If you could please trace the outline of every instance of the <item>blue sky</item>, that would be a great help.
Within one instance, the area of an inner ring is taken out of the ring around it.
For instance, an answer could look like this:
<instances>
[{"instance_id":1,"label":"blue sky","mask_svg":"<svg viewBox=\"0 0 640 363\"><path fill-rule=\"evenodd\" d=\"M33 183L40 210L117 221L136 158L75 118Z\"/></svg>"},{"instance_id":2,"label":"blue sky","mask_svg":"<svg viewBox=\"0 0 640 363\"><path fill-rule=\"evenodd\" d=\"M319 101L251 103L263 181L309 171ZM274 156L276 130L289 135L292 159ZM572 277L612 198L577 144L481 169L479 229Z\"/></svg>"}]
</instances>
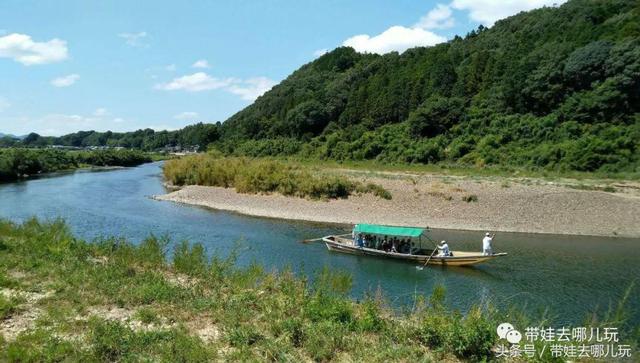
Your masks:
<instances>
[{"instance_id":1,"label":"blue sky","mask_svg":"<svg viewBox=\"0 0 640 363\"><path fill-rule=\"evenodd\" d=\"M558 0L469 0L438 1L380 0L357 1L351 0L176 1L41 1L3 0L0 20L0 133L25 134L32 131L45 135L59 135L80 130L127 131L149 127L156 129L176 129L192 123L222 121L251 103L256 97L323 52L344 44L363 52L384 53L416 46L429 46L466 33L481 24L490 26L497 20L521 11L562 2Z\"/></svg>"}]
</instances>

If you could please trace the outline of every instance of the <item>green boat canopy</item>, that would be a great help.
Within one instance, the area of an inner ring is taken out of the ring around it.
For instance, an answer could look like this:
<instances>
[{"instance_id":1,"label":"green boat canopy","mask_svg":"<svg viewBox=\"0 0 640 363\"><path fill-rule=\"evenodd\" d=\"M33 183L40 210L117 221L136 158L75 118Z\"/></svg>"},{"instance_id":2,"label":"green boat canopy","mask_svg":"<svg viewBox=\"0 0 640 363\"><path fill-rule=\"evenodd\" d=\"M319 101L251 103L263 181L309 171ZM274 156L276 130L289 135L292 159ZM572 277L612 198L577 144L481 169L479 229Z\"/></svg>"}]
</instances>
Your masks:
<instances>
[{"instance_id":1,"label":"green boat canopy","mask_svg":"<svg viewBox=\"0 0 640 363\"><path fill-rule=\"evenodd\" d=\"M408 237L418 237L422 235L424 231L424 228L410 227L388 226L381 225L367 224L358 224L354 226L355 233L365 233L382 235L386 235Z\"/></svg>"}]
</instances>

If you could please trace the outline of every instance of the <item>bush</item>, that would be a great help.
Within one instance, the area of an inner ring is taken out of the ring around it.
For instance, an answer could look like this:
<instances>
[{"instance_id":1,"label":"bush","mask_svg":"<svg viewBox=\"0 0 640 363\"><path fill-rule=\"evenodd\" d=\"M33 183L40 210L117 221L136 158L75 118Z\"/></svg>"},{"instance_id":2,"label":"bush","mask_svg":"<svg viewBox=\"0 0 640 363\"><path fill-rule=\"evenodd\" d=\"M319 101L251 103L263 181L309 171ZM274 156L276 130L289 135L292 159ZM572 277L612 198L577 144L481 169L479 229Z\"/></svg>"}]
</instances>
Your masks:
<instances>
[{"instance_id":1,"label":"bush","mask_svg":"<svg viewBox=\"0 0 640 363\"><path fill-rule=\"evenodd\" d=\"M177 245L174 251L173 261L173 265L176 271L192 275L196 275L204 273L207 269L208 261L203 244L196 243L191 247L187 241L184 241Z\"/></svg>"},{"instance_id":2,"label":"bush","mask_svg":"<svg viewBox=\"0 0 640 363\"><path fill-rule=\"evenodd\" d=\"M327 199L346 198L354 192L370 193L385 199L390 199L391 195L383 187L373 184L365 186L341 176L324 175L316 176L309 169L293 164L269 160L239 158L235 157L223 157L216 155L197 155L166 161L163 170L165 178L175 185L200 185L226 187L234 187L238 193L278 193L288 196L304 197L314 199Z\"/></svg>"},{"instance_id":3,"label":"bush","mask_svg":"<svg viewBox=\"0 0 640 363\"><path fill-rule=\"evenodd\" d=\"M473 194L469 194L471 195L466 195L462 197L462 201L464 201L468 203L471 202L477 202L478 200L478 199L477 195Z\"/></svg>"}]
</instances>

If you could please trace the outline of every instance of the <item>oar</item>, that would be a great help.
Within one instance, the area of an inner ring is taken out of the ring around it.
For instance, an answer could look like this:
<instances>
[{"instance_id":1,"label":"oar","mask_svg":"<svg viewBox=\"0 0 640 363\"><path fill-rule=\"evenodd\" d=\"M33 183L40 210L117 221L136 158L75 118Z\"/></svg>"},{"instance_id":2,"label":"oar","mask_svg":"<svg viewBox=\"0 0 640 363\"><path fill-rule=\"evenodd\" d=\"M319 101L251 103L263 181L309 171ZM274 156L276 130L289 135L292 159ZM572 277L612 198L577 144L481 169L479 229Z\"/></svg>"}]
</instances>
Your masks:
<instances>
[{"instance_id":1,"label":"oar","mask_svg":"<svg viewBox=\"0 0 640 363\"><path fill-rule=\"evenodd\" d=\"M437 246L432 253L424 264L425 265L415 267L419 270L423 270L425 266L427 266L430 260L438 249Z\"/></svg>"},{"instance_id":2,"label":"oar","mask_svg":"<svg viewBox=\"0 0 640 363\"><path fill-rule=\"evenodd\" d=\"M323 239L325 237L321 237L319 238L311 239L307 239L300 241L303 243L308 243L318 241Z\"/></svg>"}]
</instances>

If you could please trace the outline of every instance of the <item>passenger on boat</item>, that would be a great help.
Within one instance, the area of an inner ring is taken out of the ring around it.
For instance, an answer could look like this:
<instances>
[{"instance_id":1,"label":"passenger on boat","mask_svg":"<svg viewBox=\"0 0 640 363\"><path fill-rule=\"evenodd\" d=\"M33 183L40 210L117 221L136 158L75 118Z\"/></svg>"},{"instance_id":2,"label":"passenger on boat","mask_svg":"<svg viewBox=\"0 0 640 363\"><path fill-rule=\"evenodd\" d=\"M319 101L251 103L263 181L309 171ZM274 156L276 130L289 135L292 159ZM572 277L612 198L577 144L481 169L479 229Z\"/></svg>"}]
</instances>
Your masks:
<instances>
[{"instance_id":1,"label":"passenger on boat","mask_svg":"<svg viewBox=\"0 0 640 363\"><path fill-rule=\"evenodd\" d=\"M374 235L368 247L371 248L377 248L377 246L379 242L379 237Z\"/></svg>"},{"instance_id":2,"label":"passenger on boat","mask_svg":"<svg viewBox=\"0 0 640 363\"><path fill-rule=\"evenodd\" d=\"M386 239L383 241L382 248L383 251L388 252L390 249L390 245L391 241L392 240L384 238Z\"/></svg>"},{"instance_id":3,"label":"passenger on boat","mask_svg":"<svg viewBox=\"0 0 640 363\"><path fill-rule=\"evenodd\" d=\"M400 242L399 251L401 253L408 253L409 239L404 239Z\"/></svg>"},{"instance_id":4,"label":"passenger on boat","mask_svg":"<svg viewBox=\"0 0 640 363\"><path fill-rule=\"evenodd\" d=\"M377 249L381 250L385 250L387 245L388 237L386 236L385 235L381 242L377 248Z\"/></svg>"},{"instance_id":5,"label":"passenger on boat","mask_svg":"<svg viewBox=\"0 0 640 363\"><path fill-rule=\"evenodd\" d=\"M451 254L449 247L446 241L444 239L438 246L438 256L450 256Z\"/></svg>"},{"instance_id":6,"label":"passenger on boat","mask_svg":"<svg viewBox=\"0 0 640 363\"><path fill-rule=\"evenodd\" d=\"M398 246L399 242L397 238L394 238L393 242L392 242L390 251L396 253L398 252Z\"/></svg>"},{"instance_id":7,"label":"passenger on boat","mask_svg":"<svg viewBox=\"0 0 640 363\"><path fill-rule=\"evenodd\" d=\"M483 255L493 255L492 247L491 246L492 240L495 235L491 235L488 231L482 241L483 245Z\"/></svg>"},{"instance_id":8,"label":"passenger on boat","mask_svg":"<svg viewBox=\"0 0 640 363\"><path fill-rule=\"evenodd\" d=\"M362 234L359 234L357 235L356 246L361 247L363 246L363 238Z\"/></svg>"}]
</instances>

